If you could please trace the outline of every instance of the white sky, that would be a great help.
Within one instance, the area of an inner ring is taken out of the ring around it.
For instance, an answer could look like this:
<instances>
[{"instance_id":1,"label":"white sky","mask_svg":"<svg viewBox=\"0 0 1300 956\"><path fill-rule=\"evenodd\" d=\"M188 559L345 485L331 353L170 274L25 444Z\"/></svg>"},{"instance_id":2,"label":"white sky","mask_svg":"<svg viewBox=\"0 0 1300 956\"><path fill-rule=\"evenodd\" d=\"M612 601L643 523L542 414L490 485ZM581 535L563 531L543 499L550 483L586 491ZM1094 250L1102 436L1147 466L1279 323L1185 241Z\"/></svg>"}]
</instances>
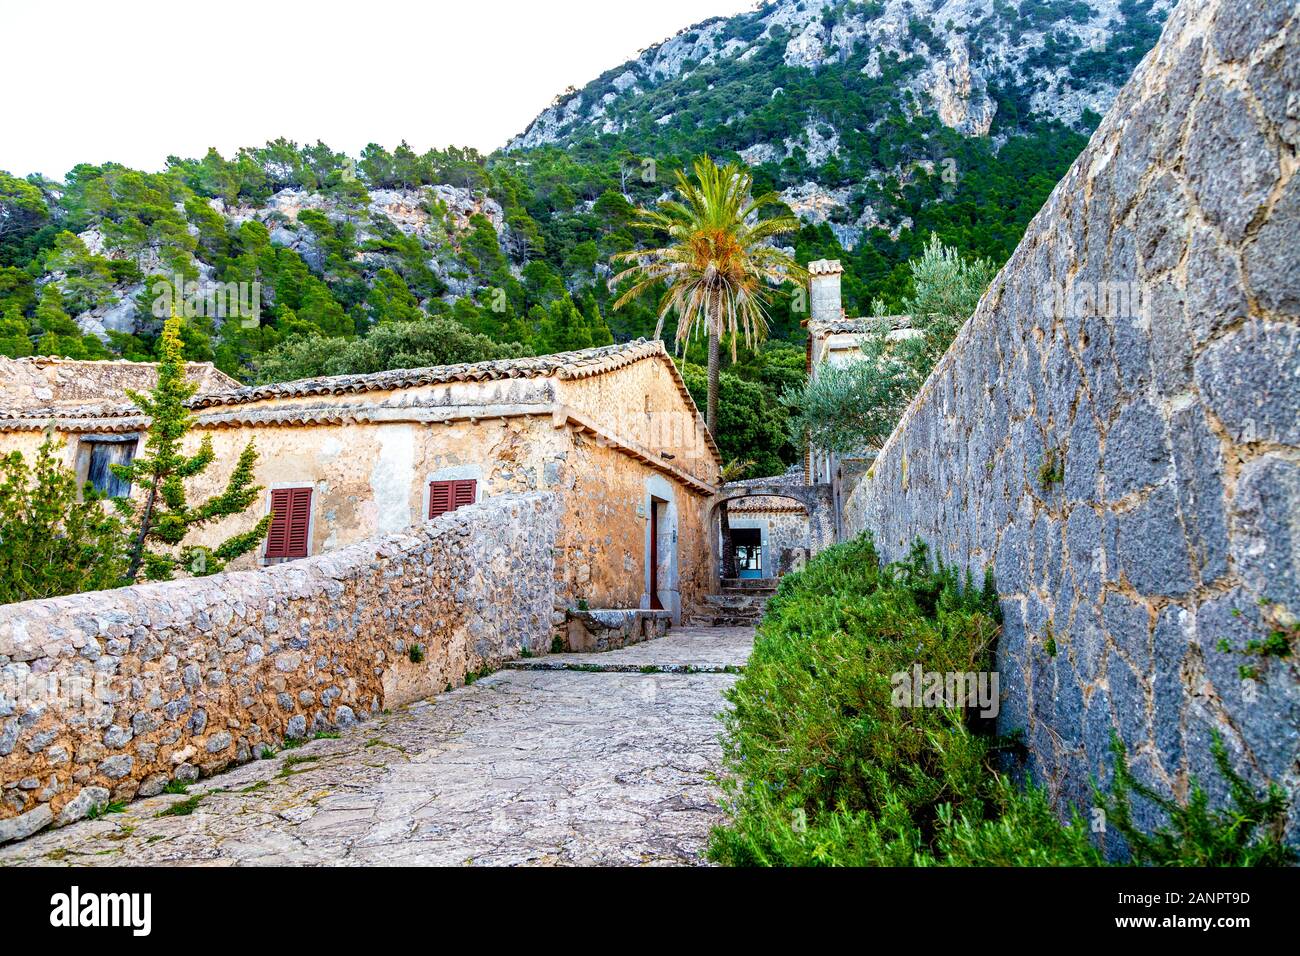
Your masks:
<instances>
[{"instance_id":1,"label":"white sky","mask_svg":"<svg viewBox=\"0 0 1300 956\"><path fill-rule=\"evenodd\" d=\"M354 155L371 140L391 149L403 138L416 150L466 144L488 153L522 130L565 86L583 84L692 23L755 8L754 0L361 0L345 3L329 0L206 0L97 0L7 0L3 5L5 43L0 62L0 168L18 176L38 172L60 179L75 163L115 161L149 171L161 169L168 154L197 158L213 145L227 158L236 148L283 136L301 143L319 140Z\"/></svg>"}]
</instances>

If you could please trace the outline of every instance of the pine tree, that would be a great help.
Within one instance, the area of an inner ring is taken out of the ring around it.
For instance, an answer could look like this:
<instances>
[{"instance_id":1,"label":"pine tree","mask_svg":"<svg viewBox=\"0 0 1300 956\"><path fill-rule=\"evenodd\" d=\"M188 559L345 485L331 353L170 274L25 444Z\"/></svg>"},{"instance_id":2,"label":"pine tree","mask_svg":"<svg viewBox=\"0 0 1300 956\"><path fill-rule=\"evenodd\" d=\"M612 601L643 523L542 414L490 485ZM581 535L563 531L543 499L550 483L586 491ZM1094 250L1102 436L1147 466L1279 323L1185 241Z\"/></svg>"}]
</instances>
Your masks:
<instances>
[{"instance_id":1,"label":"pine tree","mask_svg":"<svg viewBox=\"0 0 1300 956\"><path fill-rule=\"evenodd\" d=\"M149 580L169 580L179 566L199 576L221 571L228 562L254 549L270 529L271 515L264 516L251 530L233 536L214 548L182 544L190 531L222 518L243 513L256 501L263 487L253 484L257 454L252 439L243 450L223 492L194 507L188 504L184 482L202 473L215 458L210 437L205 436L196 455L184 455L181 442L195 421L184 404L198 388L186 380L182 351L181 320L174 314L164 324L157 384L149 395L128 390L129 397L150 419L145 454L126 465L109 466L118 478L140 484L145 489L144 502L116 498L119 509L131 518L136 530L130 546L126 579L134 583L142 571ZM151 544L166 546L167 551L153 550Z\"/></svg>"},{"instance_id":2,"label":"pine tree","mask_svg":"<svg viewBox=\"0 0 1300 956\"><path fill-rule=\"evenodd\" d=\"M57 283L50 282L42 290L41 297L35 313L35 323L41 332L34 352L44 355L59 356L72 359L97 359L109 357L107 350L96 336L83 333L75 321L64 308L64 299Z\"/></svg>"},{"instance_id":3,"label":"pine tree","mask_svg":"<svg viewBox=\"0 0 1300 956\"><path fill-rule=\"evenodd\" d=\"M33 355L33 348L29 333L29 323L23 316L16 303L12 303L0 319L0 355L15 358Z\"/></svg>"}]
</instances>

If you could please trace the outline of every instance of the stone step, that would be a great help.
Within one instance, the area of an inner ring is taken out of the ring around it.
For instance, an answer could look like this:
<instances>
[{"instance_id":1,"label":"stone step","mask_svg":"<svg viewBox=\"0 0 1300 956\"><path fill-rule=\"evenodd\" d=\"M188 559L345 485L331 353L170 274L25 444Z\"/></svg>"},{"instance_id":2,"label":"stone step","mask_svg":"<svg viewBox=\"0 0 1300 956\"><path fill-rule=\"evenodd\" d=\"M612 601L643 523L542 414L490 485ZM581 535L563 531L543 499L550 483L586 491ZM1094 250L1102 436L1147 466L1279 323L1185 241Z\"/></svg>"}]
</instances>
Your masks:
<instances>
[{"instance_id":1,"label":"stone step","mask_svg":"<svg viewBox=\"0 0 1300 956\"><path fill-rule=\"evenodd\" d=\"M776 578L760 578L756 579L734 578L722 578L721 583L723 590L734 590L775 592L778 583Z\"/></svg>"},{"instance_id":2,"label":"stone step","mask_svg":"<svg viewBox=\"0 0 1300 956\"><path fill-rule=\"evenodd\" d=\"M722 592L722 593L706 595L705 600L709 605L717 607L744 608L761 608L765 606L767 600L766 596Z\"/></svg>"},{"instance_id":3,"label":"stone step","mask_svg":"<svg viewBox=\"0 0 1300 956\"><path fill-rule=\"evenodd\" d=\"M579 610L569 609L566 613L564 636L567 650L571 652L608 652L666 635L671 624L671 614L665 610L633 609L595 609Z\"/></svg>"},{"instance_id":4,"label":"stone step","mask_svg":"<svg viewBox=\"0 0 1300 956\"><path fill-rule=\"evenodd\" d=\"M761 619L763 615L762 609L758 608L740 609L734 609L722 607L702 607L697 609L689 616L688 621L689 625L714 627L747 626L756 625Z\"/></svg>"}]
</instances>

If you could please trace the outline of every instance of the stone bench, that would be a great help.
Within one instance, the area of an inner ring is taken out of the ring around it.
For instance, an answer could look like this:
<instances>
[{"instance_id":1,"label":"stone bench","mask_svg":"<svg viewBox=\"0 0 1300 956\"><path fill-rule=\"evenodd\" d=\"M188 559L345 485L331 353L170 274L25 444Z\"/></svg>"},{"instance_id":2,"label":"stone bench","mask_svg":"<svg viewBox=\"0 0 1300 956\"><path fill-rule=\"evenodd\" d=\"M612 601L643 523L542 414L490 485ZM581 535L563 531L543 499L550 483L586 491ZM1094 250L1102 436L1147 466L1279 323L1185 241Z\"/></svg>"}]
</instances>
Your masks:
<instances>
[{"instance_id":1,"label":"stone bench","mask_svg":"<svg viewBox=\"0 0 1300 956\"><path fill-rule=\"evenodd\" d=\"M579 610L570 609L566 615L566 649L572 652L600 652L613 650L666 635L671 622L670 612L666 610L634 609L601 609Z\"/></svg>"}]
</instances>

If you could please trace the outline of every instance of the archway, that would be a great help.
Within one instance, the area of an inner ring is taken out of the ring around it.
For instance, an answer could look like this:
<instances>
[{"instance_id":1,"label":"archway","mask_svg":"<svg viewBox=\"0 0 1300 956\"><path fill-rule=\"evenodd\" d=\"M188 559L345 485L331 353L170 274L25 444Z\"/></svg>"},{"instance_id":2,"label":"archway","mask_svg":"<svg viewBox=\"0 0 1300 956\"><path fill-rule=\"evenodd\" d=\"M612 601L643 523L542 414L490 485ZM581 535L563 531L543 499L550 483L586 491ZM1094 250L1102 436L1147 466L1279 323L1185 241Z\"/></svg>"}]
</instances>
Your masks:
<instances>
[{"instance_id":1,"label":"archway","mask_svg":"<svg viewBox=\"0 0 1300 956\"><path fill-rule=\"evenodd\" d=\"M725 486L708 501L707 515L710 546L710 566L712 585L715 589L721 581L722 563L721 505L727 503L729 518L734 507L738 516L736 526L751 533L747 548L757 547L757 555L746 551L753 570L761 580L770 580L797 568L808 558L834 543L837 539L833 493L830 485L811 485L787 483L775 479L733 483ZM755 529L758 533L757 545L752 540L752 533Z\"/></svg>"}]
</instances>

